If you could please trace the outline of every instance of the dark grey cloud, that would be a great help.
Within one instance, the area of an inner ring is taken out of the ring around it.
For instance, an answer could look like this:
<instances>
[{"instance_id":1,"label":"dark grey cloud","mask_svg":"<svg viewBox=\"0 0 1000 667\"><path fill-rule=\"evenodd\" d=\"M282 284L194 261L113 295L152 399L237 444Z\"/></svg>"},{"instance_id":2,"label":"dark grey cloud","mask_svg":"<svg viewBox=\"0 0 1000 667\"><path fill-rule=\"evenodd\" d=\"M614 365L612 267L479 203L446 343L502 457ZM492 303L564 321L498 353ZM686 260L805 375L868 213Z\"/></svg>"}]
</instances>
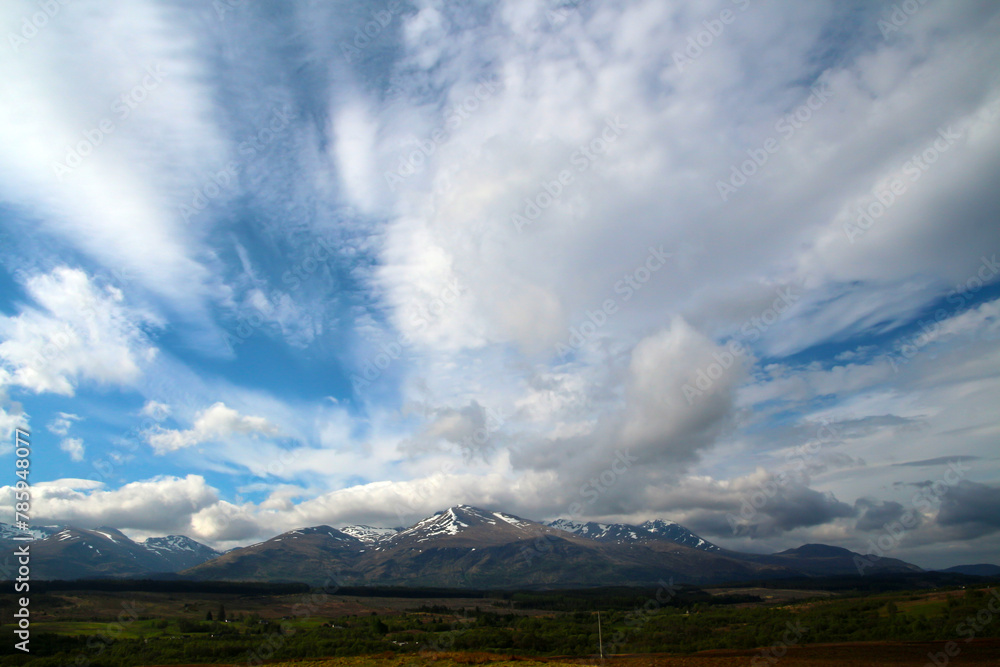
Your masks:
<instances>
[{"instance_id":1,"label":"dark grey cloud","mask_svg":"<svg viewBox=\"0 0 1000 667\"><path fill-rule=\"evenodd\" d=\"M964 480L951 487L943 494L940 509L937 516L937 523L945 527L952 527L960 529L964 538L971 538L995 532L1000 530L1000 486L990 485Z\"/></svg>"},{"instance_id":2,"label":"dark grey cloud","mask_svg":"<svg viewBox=\"0 0 1000 667\"><path fill-rule=\"evenodd\" d=\"M743 478L723 487L715 484L703 485L689 482L682 485L667 501L674 507L691 508L683 514L683 523L696 532L719 537L747 537L754 539L775 537L796 529L822 525L837 519L855 517L859 510L841 501L832 493L819 491L809 487L808 478L793 479L782 475L768 475L764 477Z\"/></svg>"},{"instance_id":3,"label":"dark grey cloud","mask_svg":"<svg viewBox=\"0 0 1000 667\"><path fill-rule=\"evenodd\" d=\"M765 512L770 519L760 525L770 534L789 531L796 528L821 525L838 518L853 517L856 511L850 506L840 501L831 493L825 493L803 486L796 486L777 496L774 502L764 508Z\"/></svg>"},{"instance_id":4,"label":"dark grey cloud","mask_svg":"<svg viewBox=\"0 0 1000 667\"><path fill-rule=\"evenodd\" d=\"M877 501L861 497L855 504L855 509L860 515L855 525L856 530L868 531L879 530L887 524L898 520L906 511L903 505L894 501Z\"/></svg>"}]
</instances>

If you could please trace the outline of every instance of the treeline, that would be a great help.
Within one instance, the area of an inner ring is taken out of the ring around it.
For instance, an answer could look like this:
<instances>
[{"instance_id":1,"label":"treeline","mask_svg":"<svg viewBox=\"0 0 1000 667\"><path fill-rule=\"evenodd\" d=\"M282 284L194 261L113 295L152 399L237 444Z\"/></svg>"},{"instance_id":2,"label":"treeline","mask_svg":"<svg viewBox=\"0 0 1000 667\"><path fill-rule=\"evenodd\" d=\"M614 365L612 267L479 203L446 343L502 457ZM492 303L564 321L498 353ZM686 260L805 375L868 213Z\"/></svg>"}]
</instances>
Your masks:
<instances>
[{"instance_id":1,"label":"treeline","mask_svg":"<svg viewBox=\"0 0 1000 667\"><path fill-rule=\"evenodd\" d=\"M628 610L641 607L655 599L657 607L663 606L679 608L689 608L697 604L708 606L761 602L761 598L755 595L739 594L712 595L702 589L692 586L681 586L668 591L664 589L634 589L624 588L537 592L516 592L502 598L511 600L513 608L568 612L610 610Z\"/></svg>"},{"instance_id":2,"label":"treeline","mask_svg":"<svg viewBox=\"0 0 1000 667\"><path fill-rule=\"evenodd\" d=\"M312 589L309 585L301 583L236 582L218 581L167 580L95 579L97 580L37 580L31 582L31 593L47 593L61 591L136 592L177 593L202 593L248 595L290 595L307 593Z\"/></svg>"},{"instance_id":3,"label":"treeline","mask_svg":"<svg viewBox=\"0 0 1000 667\"><path fill-rule=\"evenodd\" d=\"M705 588L759 588L783 590L818 590L841 593L876 593L938 588L970 585L974 586L992 582L1000 582L1000 578L987 578L957 573L928 571L905 573L878 574L819 577L800 577L788 579L766 579L751 581L744 581L721 585L708 586Z\"/></svg>"}]
</instances>

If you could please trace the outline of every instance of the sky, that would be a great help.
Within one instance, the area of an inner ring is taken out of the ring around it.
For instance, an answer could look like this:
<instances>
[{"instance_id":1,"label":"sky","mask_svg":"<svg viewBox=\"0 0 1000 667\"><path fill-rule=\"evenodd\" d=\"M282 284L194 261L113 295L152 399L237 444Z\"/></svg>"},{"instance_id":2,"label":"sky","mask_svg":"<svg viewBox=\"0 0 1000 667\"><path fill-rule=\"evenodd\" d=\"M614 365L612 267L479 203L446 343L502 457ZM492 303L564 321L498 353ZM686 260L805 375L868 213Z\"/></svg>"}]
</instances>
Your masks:
<instances>
[{"instance_id":1,"label":"sky","mask_svg":"<svg viewBox=\"0 0 1000 667\"><path fill-rule=\"evenodd\" d=\"M1000 4L985 1L803 2L625 0L363 1L8 0L0 8L0 453L15 478L14 428L30 431L33 523L117 527L133 537L181 533L220 548L248 544L304 525L404 526L461 502L539 520L676 521L723 547L765 553L819 541L935 567L997 561L1000 550L1000 194ZM4 522L13 520L11 481L3 491Z\"/></svg>"}]
</instances>

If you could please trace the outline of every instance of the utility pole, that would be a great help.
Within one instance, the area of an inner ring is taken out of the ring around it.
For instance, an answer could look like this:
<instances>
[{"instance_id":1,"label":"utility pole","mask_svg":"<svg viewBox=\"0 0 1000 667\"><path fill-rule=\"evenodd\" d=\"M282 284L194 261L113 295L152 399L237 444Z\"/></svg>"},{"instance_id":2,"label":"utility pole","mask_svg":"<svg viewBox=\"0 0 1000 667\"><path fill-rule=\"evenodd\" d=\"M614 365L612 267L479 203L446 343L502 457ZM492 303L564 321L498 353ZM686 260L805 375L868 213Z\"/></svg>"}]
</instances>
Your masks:
<instances>
[{"instance_id":1,"label":"utility pole","mask_svg":"<svg viewBox=\"0 0 1000 667\"><path fill-rule=\"evenodd\" d=\"M604 658L603 651L603 644L601 626L601 622L600 611L598 611L598 619L599 641L599 647L600 657L603 663Z\"/></svg>"}]
</instances>

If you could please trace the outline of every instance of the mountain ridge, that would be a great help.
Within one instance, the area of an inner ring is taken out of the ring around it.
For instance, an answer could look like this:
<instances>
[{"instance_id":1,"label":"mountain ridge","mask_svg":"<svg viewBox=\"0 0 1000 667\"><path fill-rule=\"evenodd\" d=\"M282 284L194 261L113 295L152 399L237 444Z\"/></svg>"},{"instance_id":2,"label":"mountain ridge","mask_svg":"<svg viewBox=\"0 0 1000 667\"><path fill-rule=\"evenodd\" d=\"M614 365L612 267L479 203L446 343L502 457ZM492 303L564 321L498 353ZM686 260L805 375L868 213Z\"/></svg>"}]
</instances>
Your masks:
<instances>
[{"instance_id":1,"label":"mountain ridge","mask_svg":"<svg viewBox=\"0 0 1000 667\"><path fill-rule=\"evenodd\" d=\"M637 525L620 523L581 522L564 519L557 519L546 524L574 534L582 535L596 540L620 543L633 542L637 543L649 540L664 540L711 552L723 552L721 548L702 538L683 526L672 521L660 519L649 520Z\"/></svg>"},{"instance_id":2,"label":"mountain ridge","mask_svg":"<svg viewBox=\"0 0 1000 667\"><path fill-rule=\"evenodd\" d=\"M487 588L616 585L648 585L667 578L694 584L858 573L857 560L866 556L832 545L805 545L773 554L753 554L724 550L671 520L653 519L639 525L586 522L557 519L543 524L507 513L461 504L439 511L403 529L353 525L338 529L325 525L297 528L260 542L221 553L183 535L148 538L139 544L112 527L89 530L67 527L33 542L33 557L38 553L39 578L133 577L165 573L196 580L298 581L328 586L331 581L349 585L474 587ZM916 566L894 558L869 559L868 572L886 573L923 571Z\"/></svg>"},{"instance_id":3,"label":"mountain ridge","mask_svg":"<svg viewBox=\"0 0 1000 667\"><path fill-rule=\"evenodd\" d=\"M353 542L328 535L315 544L307 544L294 536L307 528L289 531L262 543L239 549L180 573L198 579L289 581L302 576L310 583L332 578L349 585L474 587L489 588L553 586L648 585L669 577L686 584L857 573L854 559L864 556L835 546L808 545L776 554L755 555L724 550L670 520L650 520L639 526L558 520L545 523L528 520L508 513L460 504L437 512L404 529L373 535L369 525L361 531L366 539L336 531ZM871 567L878 572L912 572L921 568L893 559L880 559ZM317 535L334 530L322 526Z\"/></svg>"}]
</instances>

